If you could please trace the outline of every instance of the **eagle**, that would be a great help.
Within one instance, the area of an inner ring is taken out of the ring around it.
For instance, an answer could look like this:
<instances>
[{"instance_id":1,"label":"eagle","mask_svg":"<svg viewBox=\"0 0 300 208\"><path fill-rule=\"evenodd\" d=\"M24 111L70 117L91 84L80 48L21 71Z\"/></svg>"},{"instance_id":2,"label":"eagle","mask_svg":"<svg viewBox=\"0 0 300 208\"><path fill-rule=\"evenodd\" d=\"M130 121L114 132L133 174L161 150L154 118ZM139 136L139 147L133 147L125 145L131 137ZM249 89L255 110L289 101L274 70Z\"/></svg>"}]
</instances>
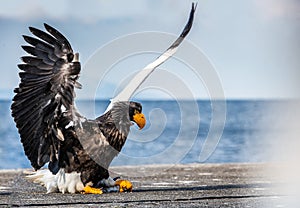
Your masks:
<instances>
[{"instance_id":1,"label":"eagle","mask_svg":"<svg viewBox=\"0 0 300 208\"><path fill-rule=\"evenodd\" d=\"M19 86L14 90L15 94L11 107L12 115L16 124L26 156L35 170L27 177L34 182L44 185L49 193L53 192L70 193L85 193L100 194L104 192L116 191L120 192L133 190L130 181L119 179L112 179L109 175L108 168L113 159L118 155L127 139L131 126L136 124L140 130L145 126L146 121L141 104L130 100L136 90L155 69L173 55L190 30L192 26L196 5L193 2L188 21L179 37L175 41L167 50L151 63L137 73L125 88L116 96L112 99L104 114L94 119L88 119L80 114L75 105L75 88L81 89L82 85L78 81L81 69L79 54L74 52L70 43L64 35L52 26L44 23L45 31L29 26L32 36L23 35L24 40L29 44L21 46L28 55L21 57L22 63L18 65L20 81ZM42 168L47 164L49 168Z\"/></svg>"}]
</instances>

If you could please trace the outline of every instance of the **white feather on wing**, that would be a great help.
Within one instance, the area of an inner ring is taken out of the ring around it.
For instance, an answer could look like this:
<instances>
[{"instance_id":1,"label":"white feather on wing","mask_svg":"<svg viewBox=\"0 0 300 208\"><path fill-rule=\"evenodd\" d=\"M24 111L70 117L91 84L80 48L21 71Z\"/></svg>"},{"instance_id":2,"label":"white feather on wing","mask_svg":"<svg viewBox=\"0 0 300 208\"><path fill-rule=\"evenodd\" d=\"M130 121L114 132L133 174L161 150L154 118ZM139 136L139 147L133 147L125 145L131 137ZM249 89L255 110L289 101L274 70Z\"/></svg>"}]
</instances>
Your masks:
<instances>
[{"instance_id":1,"label":"white feather on wing","mask_svg":"<svg viewBox=\"0 0 300 208\"><path fill-rule=\"evenodd\" d=\"M141 85L150 75L156 68L167 60L174 55L178 48L180 44L184 39L189 32L192 26L194 15L195 10L197 5L193 3L192 6L189 17L188 21L179 37L175 40L175 41L163 54L159 56L156 60L149 64L136 74L126 87L121 91L118 95L111 99L111 101L105 112L109 111L112 107L115 102L124 101L128 101L132 97L135 92Z\"/></svg>"}]
</instances>

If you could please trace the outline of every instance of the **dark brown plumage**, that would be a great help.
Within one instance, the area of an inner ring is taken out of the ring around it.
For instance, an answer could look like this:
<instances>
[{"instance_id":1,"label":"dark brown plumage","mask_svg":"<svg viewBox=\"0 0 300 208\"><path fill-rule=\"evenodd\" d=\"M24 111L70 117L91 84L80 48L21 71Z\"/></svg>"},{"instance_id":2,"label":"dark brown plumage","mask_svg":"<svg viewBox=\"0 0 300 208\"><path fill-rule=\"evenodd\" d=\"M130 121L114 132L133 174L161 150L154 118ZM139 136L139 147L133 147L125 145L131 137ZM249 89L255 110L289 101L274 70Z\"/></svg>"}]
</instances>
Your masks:
<instances>
[{"instance_id":1,"label":"dark brown plumage","mask_svg":"<svg viewBox=\"0 0 300 208\"><path fill-rule=\"evenodd\" d=\"M103 115L94 120L89 120L80 115L76 109L74 103L75 93L73 89L82 87L77 81L80 70L80 63L78 60L78 54L74 53L68 40L60 33L49 25L45 24L45 28L48 33L42 31L31 27L28 29L38 38L24 36L25 41L31 46L21 46L25 51L31 55L22 57L23 64L19 64L21 83L15 90L16 95L13 99L13 103L11 107L13 116L20 134L25 153L35 169L39 169L49 162L48 167L54 175L63 167L67 173L75 171L82 173L81 178L84 183L91 181L95 182L108 177L108 173L107 169L112 160L122 148L126 140L135 113L141 113L142 109L140 103L130 102L118 102L114 104L113 108Z\"/></svg>"}]
</instances>

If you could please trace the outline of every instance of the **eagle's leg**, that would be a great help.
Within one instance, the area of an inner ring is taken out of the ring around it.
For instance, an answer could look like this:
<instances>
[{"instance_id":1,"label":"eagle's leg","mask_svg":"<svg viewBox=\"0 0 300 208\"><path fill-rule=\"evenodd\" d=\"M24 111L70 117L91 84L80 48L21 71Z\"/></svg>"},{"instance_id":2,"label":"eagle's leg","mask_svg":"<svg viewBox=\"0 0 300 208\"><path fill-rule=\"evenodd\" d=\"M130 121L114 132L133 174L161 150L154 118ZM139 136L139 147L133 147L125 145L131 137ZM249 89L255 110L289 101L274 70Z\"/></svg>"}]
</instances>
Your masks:
<instances>
[{"instance_id":1,"label":"eagle's leg","mask_svg":"<svg viewBox=\"0 0 300 208\"><path fill-rule=\"evenodd\" d=\"M102 194L103 192L101 188L95 188L88 185L86 185L81 193L86 194Z\"/></svg>"},{"instance_id":2,"label":"eagle's leg","mask_svg":"<svg viewBox=\"0 0 300 208\"><path fill-rule=\"evenodd\" d=\"M98 186L102 187L103 192L107 193L112 192L131 192L133 187L131 182L127 180L123 180L118 178L114 179L113 179L109 177L108 179L104 179L99 182L98 185Z\"/></svg>"},{"instance_id":3,"label":"eagle's leg","mask_svg":"<svg viewBox=\"0 0 300 208\"><path fill-rule=\"evenodd\" d=\"M131 182L127 180L118 179L115 181L115 185L118 186L119 186L119 192L132 192L132 187L133 187Z\"/></svg>"}]
</instances>

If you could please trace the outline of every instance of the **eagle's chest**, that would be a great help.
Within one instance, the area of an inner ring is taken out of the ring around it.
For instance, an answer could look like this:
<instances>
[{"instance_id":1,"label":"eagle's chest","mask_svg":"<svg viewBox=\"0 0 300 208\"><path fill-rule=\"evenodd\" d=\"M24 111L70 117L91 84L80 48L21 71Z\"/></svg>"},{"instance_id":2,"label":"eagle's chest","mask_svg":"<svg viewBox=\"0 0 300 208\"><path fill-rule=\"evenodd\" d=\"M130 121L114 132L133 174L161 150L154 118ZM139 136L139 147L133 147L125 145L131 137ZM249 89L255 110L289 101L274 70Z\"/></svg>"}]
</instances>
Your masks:
<instances>
[{"instance_id":1,"label":"eagle's chest","mask_svg":"<svg viewBox=\"0 0 300 208\"><path fill-rule=\"evenodd\" d=\"M114 126L109 126L111 127L105 126L105 128L97 122L89 120L86 120L79 125L74 127L75 133L77 139L72 139L72 144L65 145L65 151L63 152L68 152L67 157L68 164L64 166L66 172L69 173L76 171L81 173L81 178L84 184L91 181L95 182L108 177L108 172L107 170L114 157L117 156L120 151L126 140L126 135L119 130ZM68 141L63 141L66 143Z\"/></svg>"}]
</instances>

